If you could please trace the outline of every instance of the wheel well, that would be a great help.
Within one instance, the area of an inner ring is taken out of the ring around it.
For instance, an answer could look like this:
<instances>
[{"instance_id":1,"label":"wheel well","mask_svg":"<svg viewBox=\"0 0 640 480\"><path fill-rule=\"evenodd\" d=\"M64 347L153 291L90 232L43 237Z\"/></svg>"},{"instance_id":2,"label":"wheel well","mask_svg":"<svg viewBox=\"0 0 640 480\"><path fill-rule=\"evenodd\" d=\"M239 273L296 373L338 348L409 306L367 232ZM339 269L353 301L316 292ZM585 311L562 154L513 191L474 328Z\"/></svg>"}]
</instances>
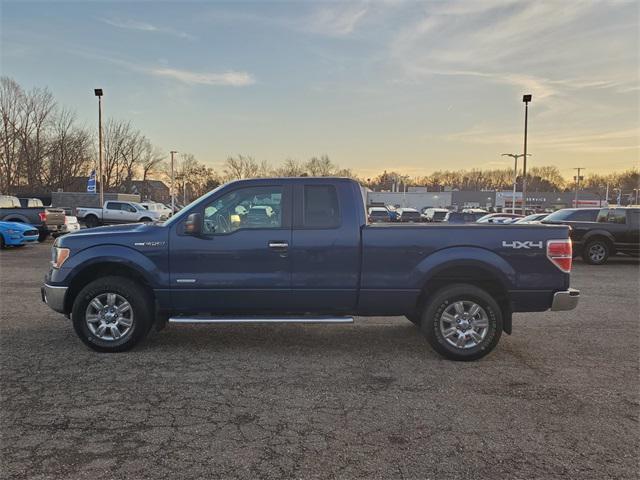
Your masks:
<instances>
[{"instance_id":1,"label":"wheel well","mask_svg":"<svg viewBox=\"0 0 640 480\"><path fill-rule=\"evenodd\" d=\"M100 277L109 276L120 276L128 278L144 286L148 291L153 299L153 290L145 278L133 268L128 266L109 262L93 264L87 267L74 277L69 287L65 301L65 312L71 312L75 298L82 288L92 281Z\"/></svg>"},{"instance_id":2,"label":"wheel well","mask_svg":"<svg viewBox=\"0 0 640 480\"><path fill-rule=\"evenodd\" d=\"M598 233L588 237L584 242L584 246L586 247L589 243L595 240L601 241L605 243L606 243L609 248L611 254L615 253L615 248L614 244L611 239L604 235Z\"/></svg>"},{"instance_id":3,"label":"wheel well","mask_svg":"<svg viewBox=\"0 0 640 480\"><path fill-rule=\"evenodd\" d=\"M479 267L468 267L451 267L439 272L425 283L416 305L416 311L420 312L424 303L428 300L429 296L447 285L464 283L475 286L484 290L494 298L502 310L503 322L503 330L510 335L511 331L511 321L512 313L507 290L497 275L490 271Z\"/></svg>"}]
</instances>

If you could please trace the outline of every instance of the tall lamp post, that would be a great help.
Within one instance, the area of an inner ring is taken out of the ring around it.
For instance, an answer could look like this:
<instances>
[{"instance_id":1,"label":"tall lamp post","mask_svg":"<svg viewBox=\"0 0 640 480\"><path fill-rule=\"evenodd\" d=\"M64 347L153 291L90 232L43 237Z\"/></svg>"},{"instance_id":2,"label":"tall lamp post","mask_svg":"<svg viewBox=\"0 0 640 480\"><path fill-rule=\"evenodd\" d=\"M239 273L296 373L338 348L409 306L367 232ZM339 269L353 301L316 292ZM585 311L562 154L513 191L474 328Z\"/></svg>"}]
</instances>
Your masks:
<instances>
[{"instance_id":1,"label":"tall lamp post","mask_svg":"<svg viewBox=\"0 0 640 480\"><path fill-rule=\"evenodd\" d=\"M525 104L525 118L524 131L523 170L523 191L522 214L526 216L527 186L527 144L528 122L528 104L532 99L532 94L524 94L523 97L523 101Z\"/></svg>"},{"instance_id":2,"label":"tall lamp post","mask_svg":"<svg viewBox=\"0 0 640 480\"><path fill-rule=\"evenodd\" d=\"M531 154L515 154L503 153L502 156L508 156L514 158L514 176L513 183L512 206L512 211L511 213L515 214L516 193L517 179L517 170L518 158L523 157L526 159L526 156L531 156ZM523 194L524 196L524 191Z\"/></svg>"},{"instance_id":3,"label":"tall lamp post","mask_svg":"<svg viewBox=\"0 0 640 480\"><path fill-rule=\"evenodd\" d=\"M574 208L578 208L578 198L580 186L580 182L582 179L580 172L586 168L582 167L577 167L573 170L577 170L577 174L575 177L576 184L575 189L575 191Z\"/></svg>"},{"instance_id":4,"label":"tall lamp post","mask_svg":"<svg viewBox=\"0 0 640 480\"><path fill-rule=\"evenodd\" d=\"M103 149L102 145L103 141L102 118L102 114L101 99L103 95L103 91L100 87L94 90L94 94L98 97L98 118L99 140L99 165L98 169L100 189L99 188L100 208L103 208L104 204L104 192L103 171L102 167L103 153Z\"/></svg>"},{"instance_id":5,"label":"tall lamp post","mask_svg":"<svg viewBox=\"0 0 640 480\"><path fill-rule=\"evenodd\" d=\"M175 187L174 166L174 155L179 152L175 151L170 151L171 157L171 202L172 214L175 213Z\"/></svg>"}]
</instances>

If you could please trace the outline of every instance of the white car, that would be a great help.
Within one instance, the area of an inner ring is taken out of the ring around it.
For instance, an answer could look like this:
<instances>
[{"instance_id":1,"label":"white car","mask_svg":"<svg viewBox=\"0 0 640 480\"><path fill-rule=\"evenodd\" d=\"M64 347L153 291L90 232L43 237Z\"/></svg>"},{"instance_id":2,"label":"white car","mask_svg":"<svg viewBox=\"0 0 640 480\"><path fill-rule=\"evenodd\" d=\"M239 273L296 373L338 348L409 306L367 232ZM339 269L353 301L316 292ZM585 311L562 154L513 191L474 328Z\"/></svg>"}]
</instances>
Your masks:
<instances>
[{"instance_id":1,"label":"white car","mask_svg":"<svg viewBox=\"0 0 640 480\"><path fill-rule=\"evenodd\" d=\"M172 216L172 210L168 207L161 203L153 202L143 202L139 204L146 209L158 213L160 216L160 220L165 220Z\"/></svg>"},{"instance_id":2,"label":"white car","mask_svg":"<svg viewBox=\"0 0 640 480\"><path fill-rule=\"evenodd\" d=\"M65 223L63 227L63 232L66 233L71 233L80 230L80 225L76 216L65 215Z\"/></svg>"}]
</instances>

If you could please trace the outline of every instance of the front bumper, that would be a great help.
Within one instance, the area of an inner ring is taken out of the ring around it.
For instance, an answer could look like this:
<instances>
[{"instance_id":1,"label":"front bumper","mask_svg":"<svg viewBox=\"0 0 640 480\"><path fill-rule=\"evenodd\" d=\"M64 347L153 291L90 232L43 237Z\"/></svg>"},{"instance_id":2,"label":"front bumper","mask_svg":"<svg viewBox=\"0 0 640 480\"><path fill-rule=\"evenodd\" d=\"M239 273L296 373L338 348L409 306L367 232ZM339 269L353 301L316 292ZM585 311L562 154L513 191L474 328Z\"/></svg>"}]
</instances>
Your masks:
<instances>
[{"instance_id":1,"label":"front bumper","mask_svg":"<svg viewBox=\"0 0 640 480\"><path fill-rule=\"evenodd\" d=\"M41 286L41 293L42 301L48 305L52 309L57 312L62 313L66 313L64 308L65 304L65 298L68 288L69 287L57 286L52 286L45 283L45 284Z\"/></svg>"},{"instance_id":2,"label":"front bumper","mask_svg":"<svg viewBox=\"0 0 640 480\"><path fill-rule=\"evenodd\" d=\"M570 288L569 290L556 292L553 297L553 300L551 310L554 311L563 311L575 309L577 305L579 300L580 294L579 290Z\"/></svg>"}]
</instances>

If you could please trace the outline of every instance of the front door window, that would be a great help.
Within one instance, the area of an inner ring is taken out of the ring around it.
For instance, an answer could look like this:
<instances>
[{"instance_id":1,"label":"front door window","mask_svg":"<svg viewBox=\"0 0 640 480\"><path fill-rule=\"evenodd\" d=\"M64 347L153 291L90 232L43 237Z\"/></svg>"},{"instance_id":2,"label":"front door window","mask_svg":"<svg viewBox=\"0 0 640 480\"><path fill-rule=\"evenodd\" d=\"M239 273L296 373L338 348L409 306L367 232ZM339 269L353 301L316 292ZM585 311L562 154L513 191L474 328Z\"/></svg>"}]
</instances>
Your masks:
<instances>
[{"instance_id":1,"label":"front door window","mask_svg":"<svg viewBox=\"0 0 640 480\"><path fill-rule=\"evenodd\" d=\"M204 215L203 234L227 234L242 229L277 229L282 227L282 186L261 186L259 187L247 187L234 190L217 199L205 207Z\"/></svg>"}]
</instances>

